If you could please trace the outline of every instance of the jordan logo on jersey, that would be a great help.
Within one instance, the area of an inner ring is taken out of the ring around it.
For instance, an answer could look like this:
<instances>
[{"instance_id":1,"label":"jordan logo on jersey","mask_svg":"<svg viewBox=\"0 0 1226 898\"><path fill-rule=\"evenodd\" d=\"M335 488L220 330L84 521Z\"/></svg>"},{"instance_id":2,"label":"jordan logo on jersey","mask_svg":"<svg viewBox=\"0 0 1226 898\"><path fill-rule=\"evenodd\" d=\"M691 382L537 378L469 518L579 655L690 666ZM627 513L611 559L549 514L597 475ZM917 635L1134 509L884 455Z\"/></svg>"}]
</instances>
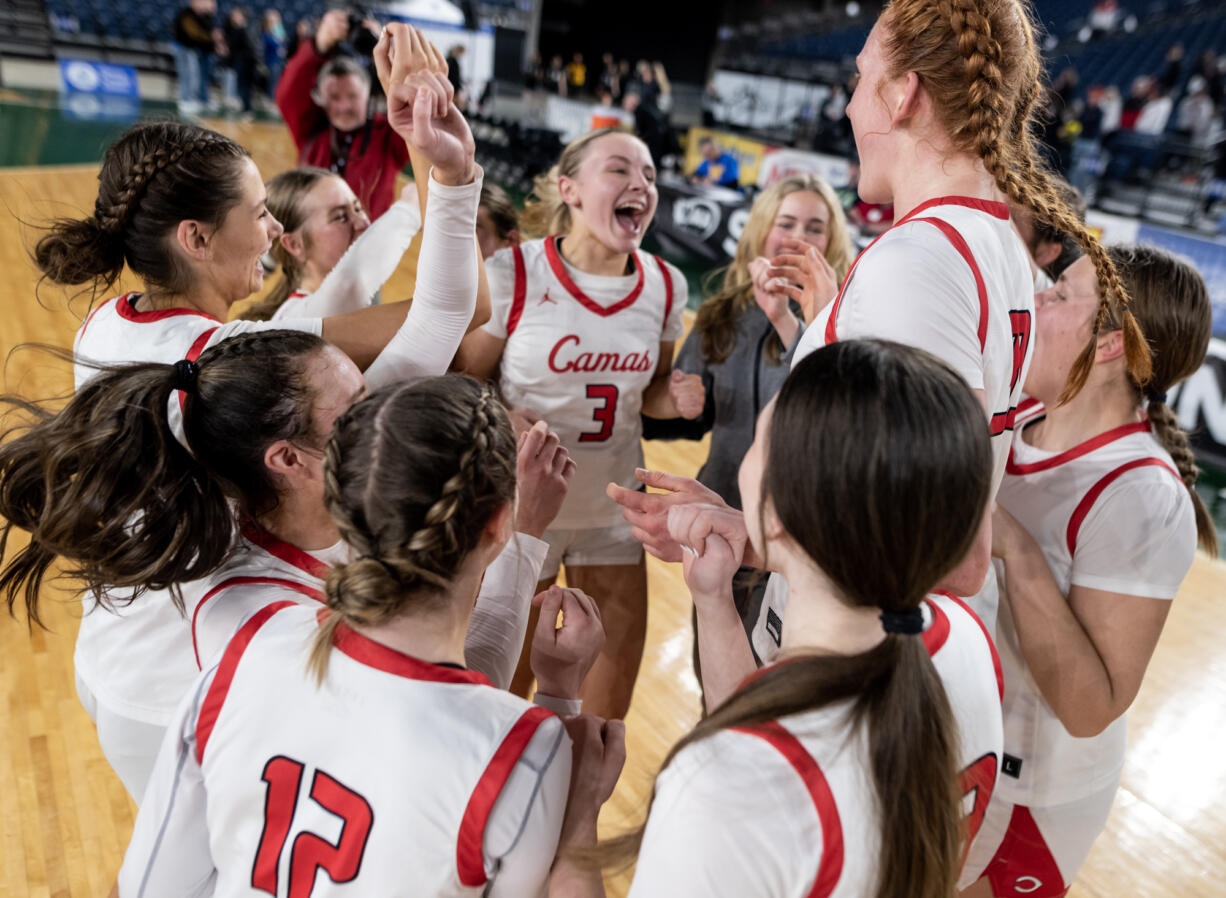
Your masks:
<instances>
[{"instance_id":1,"label":"jordan logo on jersey","mask_svg":"<svg viewBox=\"0 0 1226 898\"><path fill-rule=\"evenodd\" d=\"M546 290L537 305L542 305L547 303L556 304L558 303L550 297L548 290Z\"/></svg>"},{"instance_id":2,"label":"jordan logo on jersey","mask_svg":"<svg viewBox=\"0 0 1226 898\"><path fill-rule=\"evenodd\" d=\"M549 369L557 373L626 372L644 372L653 370L654 366L650 352L645 351L640 353L594 352L583 350L579 335L571 334L560 339L549 353L548 361Z\"/></svg>"}]
</instances>

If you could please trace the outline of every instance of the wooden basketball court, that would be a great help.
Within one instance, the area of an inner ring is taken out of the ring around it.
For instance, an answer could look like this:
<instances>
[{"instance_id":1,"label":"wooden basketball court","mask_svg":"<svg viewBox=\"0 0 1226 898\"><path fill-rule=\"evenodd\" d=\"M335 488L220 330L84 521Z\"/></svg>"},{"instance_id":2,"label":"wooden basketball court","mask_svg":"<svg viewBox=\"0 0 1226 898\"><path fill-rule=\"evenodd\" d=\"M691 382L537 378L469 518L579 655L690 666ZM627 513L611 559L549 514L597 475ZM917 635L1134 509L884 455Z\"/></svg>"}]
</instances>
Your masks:
<instances>
[{"instance_id":1,"label":"wooden basketball court","mask_svg":"<svg viewBox=\"0 0 1226 898\"><path fill-rule=\"evenodd\" d=\"M1226 606L1226 565L1199 556L1175 604L1148 676L1130 715L1129 758L1109 824L1070 894L1076 898L1207 898L1226 895L1226 765L1218 759L1226 728ZM74 694L72 656L81 602L63 592L50 601L49 630L28 632L24 619L0 620L0 831L0 897L103 896L110 890L132 827L134 806L100 753L92 724ZM36 292L37 277L27 254L38 234L21 225L91 210L96 190L96 164L0 170L0 306L3 310L0 350L6 357L2 390L30 397L65 395L71 390L71 374L64 365L28 350L9 355L14 346L30 341L69 346L89 301L46 285ZM691 671L690 603L678 567L649 560L650 620L645 661L627 723L629 759L602 821L607 832L641 817L654 771L670 745L695 722L699 713L698 690ZM281 126L214 124L250 148L265 178L293 164L294 152ZM679 473L694 474L705 455L705 442L647 444L648 465ZM412 272L401 270L384 293L395 298L411 295ZM623 895L630 878L624 875L610 880L610 895Z\"/></svg>"}]
</instances>

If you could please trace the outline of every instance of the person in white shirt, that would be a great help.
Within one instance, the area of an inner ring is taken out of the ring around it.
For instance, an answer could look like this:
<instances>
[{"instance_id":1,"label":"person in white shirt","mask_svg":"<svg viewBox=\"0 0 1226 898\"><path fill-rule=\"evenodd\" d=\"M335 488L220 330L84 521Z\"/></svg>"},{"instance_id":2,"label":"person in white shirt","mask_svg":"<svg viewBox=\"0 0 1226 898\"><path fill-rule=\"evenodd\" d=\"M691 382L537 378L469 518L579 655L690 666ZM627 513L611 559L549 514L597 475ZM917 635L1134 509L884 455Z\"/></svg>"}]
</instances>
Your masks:
<instances>
[{"instance_id":1,"label":"person in white shirt","mask_svg":"<svg viewBox=\"0 0 1226 898\"><path fill-rule=\"evenodd\" d=\"M1212 328L1212 309L1205 282L1190 264L1152 246L1109 247L1153 352L1153 378L1142 387L1128 373L1114 304L1098 338L1093 367L1084 389L1066 404L1059 401L1067 375L1093 325L1100 299L1090 261L1081 258L1036 299L1036 355L1025 385L1030 398L1019 419L993 525L1000 606L996 630L1005 676L1005 752L1001 775L971 861L986 874L970 895L1054 897L1065 895L1107 819L1123 768L1126 739L1124 714L1137 693L1173 600L1191 565L1197 545L1216 555L1217 541L1210 515L1193 488L1198 472L1187 439L1167 401L1166 393L1203 364Z\"/></svg>"},{"instance_id":2,"label":"person in white shirt","mask_svg":"<svg viewBox=\"0 0 1226 898\"><path fill-rule=\"evenodd\" d=\"M601 605L607 629L606 649L589 679L586 700L601 717L622 718L629 706L645 640L647 607L645 562L642 550L604 490L609 479L633 488L636 468L642 464L640 413L659 418L698 417L704 405L701 378L671 371L674 344L682 335L687 292L685 277L674 265L638 250L658 203L654 164L643 142L616 129L601 129L579 137L564 149L557 165L536 181L537 202L529 205L523 218L525 230L549 236L498 251L488 261L492 310L489 322L465 338L457 358L458 368L483 379L495 379L507 403L549 422L579 466L568 496L546 540L550 544L541 589L553 582L564 563L568 584L584 589ZM531 673L522 662L514 688L523 695L531 681Z\"/></svg>"},{"instance_id":3,"label":"person in white shirt","mask_svg":"<svg viewBox=\"0 0 1226 898\"><path fill-rule=\"evenodd\" d=\"M950 895L995 780L1001 740L999 667L989 636L959 599L926 594L960 560L972 542L991 487L991 456L980 405L955 371L926 352L892 342L850 340L821 349L801 362L760 416L755 439L739 471L750 541L772 570L785 573L793 589L783 655L713 703L711 713L671 750L658 776L646 826L606 847L608 861L638 853L631 896L692 895L764 898L811 895L896 897ZM725 527L723 508L690 504L672 510L669 529L685 550L684 575L698 612L699 640L721 631L717 619L737 620L731 582L746 544L746 532ZM841 464L796 466L797 457L838 458Z\"/></svg>"},{"instance_id":4,"label":"person in white shirt","mask_svg":"<svg viewBox=\"0 0 1226 898\"><path fill-rule=\"evenodd\" d=\"M433 206L425 226L416 300L406 315L407 303L369 308L339 316L267 322L225 321L231 306L260 288L264 273L259 259L282 230L265 206L263 182L246 149L215 132L179 123L150 123L130 129L105 153L93 216L58 221L38 242L34 258L48 280L62 284L92 284L95 292L109 288L127 265L145 284L144 291L111 298L94 309L74 341L75 379L79 390L98 374L98 365L196 360L205 349L232 335L282 327L326 336L363 367L371 385L445 371L473 315L478 280L472 236L482 177L473 160L473 141L466 122L448 101L448 86L424 69L424 54L404 51L407 26L391 25L376 53L396 124L432 167L429 188ZM194 675L189 634L180 613L160 585L134 575L125 585L85 577L90 586L74 659L79 695L97 724L103 752L138 801L163 728ZM42 571L56 553L72 558L113 550L98 543L96 527L67 532L45 516L38 524L36 544L23 557L32 564L16 577L26 585L26 607L37 623L37 588ZM166 404L170 428L183 443L182 393L171 392ZM114 456L116 486L130 485L126 459ZM175 519L169 530L186 541L194 519ZM208 566L187 564L180 574L203 575ZM130 589L152 589L155 594L135 603ZM161 670L159 677L130 676L131 671ZM106 589L110 598L98 606L94 590Z\"/></svg>"},{"instance_id":5,"label":"person in white shirt","mask_svg":"<svg viewBox=\"0 0 1226 898\"><path fill-rule=\"evenodd\" d=\"M595 731L606 759L593 769L581 744L573 771L571 738L550 705L570 711L603 639L598 608L578 590L554 589L540 597L542 613L531 651L543 698L535 705L491 686L484 676L466 668L464 642L481 578L514 531L517 439L493 389L468 378L443 376L387 387L358 402L338 419L323 462L325 504L355 557L328 572L325 609L276 602L251 615L183 701L169 730L119 875L120 898L205 894L420 895L543 895L564 831L571 781L613 783L622 730Z\"/></svg>"}]
</instances>

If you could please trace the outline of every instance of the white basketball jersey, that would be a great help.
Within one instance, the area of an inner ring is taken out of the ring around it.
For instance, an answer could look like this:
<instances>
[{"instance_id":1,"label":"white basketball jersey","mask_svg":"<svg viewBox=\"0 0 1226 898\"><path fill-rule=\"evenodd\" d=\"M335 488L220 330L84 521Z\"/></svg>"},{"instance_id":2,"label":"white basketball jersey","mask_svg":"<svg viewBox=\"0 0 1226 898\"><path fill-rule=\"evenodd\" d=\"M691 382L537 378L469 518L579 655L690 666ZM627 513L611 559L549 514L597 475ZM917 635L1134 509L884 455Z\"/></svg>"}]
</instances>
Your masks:
<instances>
[{"instance_id":1,"label":"white basketball jersey","mask_svg":"<svg viewBox=\"0 0 1226 898\"><path fill-rule=\"evenodd\" d=\"M503 857L529 843L540 856L532 875L515 894L540 894L556 849L569 777L571 746L558 716L491 686L480 673L412 658L341 625L336 632L325 680L318 685L306 664L319 627L317 610L285 601L265 607L245 623L225 649L216 668L203 675L165 743L118 881L124 898L195 894L238 896L476 896L489 884L497 895Z\"/></svg>"},{"instance_id":2,"label":"white basketball jersey","mask_svg":"<svg viewBox=\"0 0 1226 898\"><path fill-rule=\"evenodd\" d=\"M994 462L994 491L1003 474L1013 422L1033 350L1034 283L1025 246L1010 224L1007 205L962 197L943 197L923 203L871 243L852 265L835 300L824 309L803 335L794 356L793 366L809 352L840 339L888 339L922 348L951 364L973 389L983 390L990 421Z\"/></svg>"},{"instance_id":3,"label":"white basketball jersey","mask_svg":"<svg viewBox=\"0 0 1226 898\"><path fill-rule=\"evenodd\" d=\"M1148 422L1141 421L1115 428L1062 453L1045 452L1026 443L1023 426L1043 414L1042 406L1029 400L1023 407L998 502L1036 539L1062 593L1074 586L1159 599L1173 599L1193 561L1198 542L1192 502L1170 456L1149 431ZM997 636L1005 677L1005 754L998 794L1008 801L1028 806L1062 804L1083 798L1116 783L1122 769L1127 738L1124 715L1094 738L1071 737L1039 692L1022 656L1005 593L1004 568L997 563L1001 607L997 619Z\"/></svg>"},{"instance_id":4,"label":"white basketball jersey","mask_svg":"<svg viewBox=\"0 0 1226 898\"><path fill-rule=\"evenodd\" d=\"M633 254L635 273L624 278L589 275L568 265L559 252L560 237L552 237L501 250L486 262L491 287L492 317L483 329L506 342L501 361L500 388L509 405L527 407L543 417L558 435L578 465L561 510L551 526L557 529L597 528L622 523L620 508L605 495L610 480L635 489L634 467L642 465L640 413L643 393L657 371L661 342L678 340L683 334L682 313L686 304L686 280L672 264L644 253Z\"/></svg>"},{"instance_id":5,"label":"white basketball jersey","mask_svg":"<svg viewBox=\"0 0 1226 898\"><path fill-rule=\"evenodd\" d=\"M849 898L874 894L879 868L881 826L864 729L849 730L845 703L774 722L727 730L683 750L660 777L630 895L780 896L816 895ZM960 733L965 810L971 835L977 832L996 780L1001 741L999 667L991 641L976 618L957 599L933 595L926 604L924 641L944 685Z\"/></svg>"},{"instance_id":6,"label":"white basketball jersey","mask_svg":"<svg viewBox=\"0 0 1226 898\"><path fill-rule=\"evenodd\" d=\"M118 713L151 724L165 726L196 675L189 625L165 591L147 593L131 604L111 611L94 606L92 598L87 597L74 655L74 668L99 701ZM132 293L108 299L89 315L74 339L74 377L77 390L100 373L87 363L118 365L145 362L173 363L184 358L196 360L206 347L236 333L275 327L320 332L321 322L296 320L276 324L244 321L224 324L202 312L185 308L138 312L134 304L140 294ZM174 396L167 410L173 432L183 442L180 399ZM194 584L183 585L185 600L192 601ZM112 595L121 600L128 592L115 590Z\"/></svg>"}]
</instances>

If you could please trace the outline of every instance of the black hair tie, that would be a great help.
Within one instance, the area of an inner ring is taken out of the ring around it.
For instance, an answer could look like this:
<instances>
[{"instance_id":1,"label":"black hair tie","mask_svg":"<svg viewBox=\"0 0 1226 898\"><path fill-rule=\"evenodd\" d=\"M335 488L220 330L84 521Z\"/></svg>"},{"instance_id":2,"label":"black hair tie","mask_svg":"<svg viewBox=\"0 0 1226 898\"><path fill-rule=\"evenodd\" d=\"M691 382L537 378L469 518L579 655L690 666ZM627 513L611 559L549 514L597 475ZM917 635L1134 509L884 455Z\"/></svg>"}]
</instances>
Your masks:
<instances>
[{"instance_id":1,"label":"black hair tie","mask_svg":"<svg viewBox=\"0 0 1226 898\"><path fill-rule=\"evenodd\" d=\"M364 554L358 556L358 560L371 560L381 565L389 575L398 583L402 583L402 577L399 571L387 561L372 554Z\"/></svg>"},{"instance_id":2,"label":"black hair tie","mask_svg":"<svg viewBox=\"0 0 1226 898\"><path fill-rule=\"evenodd\" d=\"M918 607L909 611L903 612L892 612L884 611L879 615L884 631L888 633L907 635L917 635L923 632L924 626L924 618L922 610Z\"/></svg>"},{"instance_id":3,"label":"black hair tie","mask_svg":"<svg viewBox=\"0 0 1226 898\"><path fill-rule=\"evenodd\" d=\"M175 389L191 394L195 393L199 374L199 365L193 361L184 359L175 362L173 366L175 373Z\"/></svg>"},{"instance_id":4,"label":"black hair tie","mask_svg":"<svg viewBox=\"0 0 1226 898\"><path fill-rule=\"evenodd\" d=\"M1149 394L1149 401L1155 403L1167 404L1167 393L1165 392L1154 392Z\"/></svg>"}]
</instances>

